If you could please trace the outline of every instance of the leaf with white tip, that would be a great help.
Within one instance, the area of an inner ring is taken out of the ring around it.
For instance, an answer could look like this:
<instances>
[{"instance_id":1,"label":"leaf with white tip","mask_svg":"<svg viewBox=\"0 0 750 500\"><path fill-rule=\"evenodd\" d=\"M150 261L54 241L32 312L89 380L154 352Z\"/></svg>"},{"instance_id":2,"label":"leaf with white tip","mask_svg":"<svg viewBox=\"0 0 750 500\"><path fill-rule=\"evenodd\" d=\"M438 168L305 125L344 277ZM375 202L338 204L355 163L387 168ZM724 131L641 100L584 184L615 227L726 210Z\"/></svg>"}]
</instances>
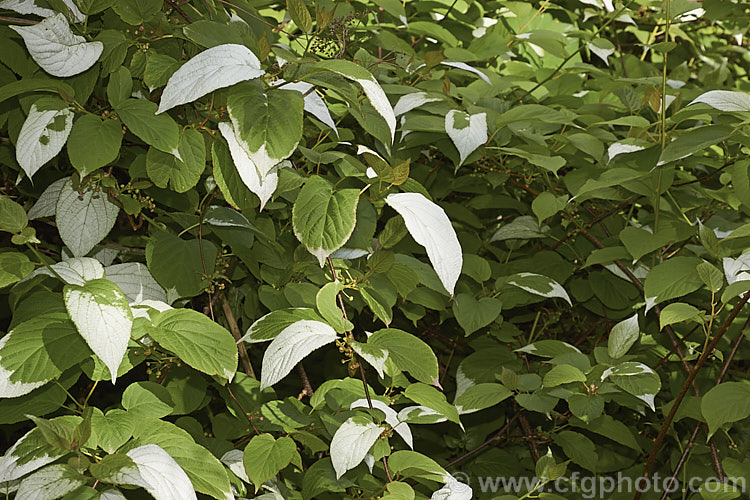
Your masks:
<instances>
[{"instance_id":1,"label":"leaf with white tip","mask_svg":"<svg viewBox=\"0 0 750 500\"><path fill-rule=\"evenodd\" d=\"M5 0L0 3L0 9L9 10L26 15L35 15L47 18L55 15L56 13L54 10L37 6L34 0Z\"/></svg>"},{"instance_id":2,"label":"leaf with white tip","mask_svg":"<svg viewBox=\"0 0 750 500\"><path fill-rule=\"evenodd\" d=\"M440 99L435 97L431 97L425 92L416 92L402 95L394 106L394 115L399 116L419 107L426 103L430 102L439 101Z\"/></svg>"},{"instance_id":3,"label":"leaf with white tip","mask_svg":"<svg viewBox=\"0 0 750 500\"><path fill-rule=\"evenodd\" d=\"M322 177L315 175L308 179L300 191L293 206L292 215L293 230L296 237L318 260L321 268L329 255L343 246L355 229L357 207L359 199L359 189L341 189L334 192L334 188L332 184Z\"/></svg>"},{"instance_id":4,"label":"leaf with white tip","mask_svg":"<svg viewBox=\"0 0 750 500\"><path fill-rule=\"evenodd\" d=\"M446 290L452 295L463 265L462 249L449 219L442 208L419 193L399 193L388 195L385 201L403 217L407 229L416 242L425 247L431 263Z\"/></svg>"},{"instance_id":5,"label":"leaf with white tip","mask_svg":"<svg viewBox=\"0 0 750 500\"><path fill-rule=\"evenodd\" d=\"M354 416L345 421L337 430L332 439L330 446L331 459L338 479L347 471L355 467L361 463L367 453L382 433L383 429L364 416Z\"/></svg>"},{"instance_id":6,"label":"leaf with white tip","mask_svg":"<svg viewBox=\"0 0 750 500\"><path fill-rule=\"evenodd\" d=\"M96 63L103 51L104 46L101 41L87 42L84 37L73 34L68 22L63 14L59 13L31 26L9 26L21 35L31 56L45 72L57 77L68 77L84 72Z\"/></svg>"},{"instance_id":7,"label":"leaf with white tip","mask_svg":"<svg viewBox=\"0 0 750 500\"><path fill-rule=\"evenodd\" d=\"M257 169L261 179L265 179L268 174L274 171L279 162L287 158L295 151L302 136L304 100L299 92L291 90L277 89L266 90L253 83L246 83L232 88L227 99L227 107L238 141Z\"/></svg>"},{"instance_id":8,"label":"leaf with white tip","mask_svg":"<svg viewBox=\"0 0 750 500\"><path fill-rule=\"evenodd\" d=\"M233 125L228 122L221 122L218 126L220 132L227 142L232 159L242 181L249 190L258 196L260 200L260 211L270 199L277 187L278 181L278 174L277 169L270 170L263 179L259 176L258 170L254 163L240 143Z\"/></svg>"},{"instance_id":9,"label":"leaf with white tip","mask_svg":"<svg viewBox=\"0 0 750 500\"><path fill-rule=\"evenodd\" d=\"M84 256L109 233L114 226L120 207L108 199L108 195L103 191L94 192L91 186L86 187L81 194L73 188L70 178L62 187L56 208L56 222L61 238L71 251L74 256Z\"/></svg>"},{"instance_id":10,"label":"leaf with white tip","mask_svg":"<svg viewBox=\"0 0 750 500\"><path fill-rule=\"evenodd\" d=\"M473 73L478 76L488 84L491 85L491 81L484 73L477 69L468 65L468 64L461 62L451 62L445 61L440 64Z\"/></svg>"},{"instance_id":11,"label":"leaf with white tip","mask_svg":"<svg viewBox=\"0 0 750 500\"><path fill-rule=\"evenodd\" d=\"M387 124L391 134L391 143L395 137L396 121L394 111L385 93L378 82L369 71L353 62L339 59L320 62L315 65L316 70L330 71L338 74L357 83L361 86L374 109L383 117Z\"/></svg>"},{"instance_id":12,"label":"leaf with white tip","mask_svg":"<svg viewBox=\"0 0 750 500\"><path fill-rule=\"evenodd\" d=\"M61 151L67 140L73 125L74 114L59 98L43 97L38 100L32 105L20 131L16 145L16 158L19 165L30 178L45 164L57 155Z\"/></svg>"},{"instance_id":13,"label":"leaf with white tip","mask_svg":"<svg viewBox=\"0 0 750 500\"><path fill-rule=\"evenodd\" d=\"M630 153L639 151L644 149L643 146L627 144L619 143L616 142L610 145L607 152L608 160L609 162L616 156L620 154Z\"/></svg>"},{"instance_id":14,"label":"leaf with white tip","mask_svg":"<svg viewBox=\"0 0 750 500\"><path fill-rule=\"evenodd\" d=\"M208 49L200 53L181 66L169 79L162 95L157 114L161 113L181 104L189 103L217 89L228 87L240 82L257 78L265 73L260 67L260 62L253 52L247 47L236 44L223 44Z\"/></svg>"},{"instance_id":15,"label":"leaf with white tip","mask_svg":"<svg viewBox=\"0 0 750 500\"><path fill-rule=\"evenodd\" d=\"M472 115L458 110L451 110L446 114L445 121L445 130L448 135L458 150L460 157L459 165L463 163L469 155L488 140L486 113L480 113Z\"/></svg>"},{"instance_id":16,"label":"leaf with white tip","mask_svg":"<svg viewBox=\"0 0 750 500\"><path fill-rule=\"evenodd\" d=\"M251 482L245 470L244 462L243 460L244 454L242 450L232 449L223 454L220 460L225 465L238 477L245 482L249 483Z\"/></svg>"},{"instance_id":17,"label":"leaf with white tip","mask_svg":"<svg viewBox=\"0 0 750 500\"><path fill-rule=\"evenodd\" d=\"M397 412L383 402L375 399L369 401L366 399L359 399L350 404L350 409L359 408L369 408L370 402L374 408L380 410L385 414L385 422L392 427L394 431L400 435L409 447L413 449L413 438L411 430L407 424L399 420Z\"/></svg>"},{"instance_id":18,"label":"leaf with white tip","mask_svg":"<svg viewBox=\"0 0 750 500\"><path fill-rule=\"evenodd\" d=\"M5 452L4 456L0 458L0 484L16 480L41 467L56 460L67 453L55 448L47 442L39 429L34 428L23 436Z\"/></svg>"},{"instance_id":19,"label":"leaf with white tip","mask_svg":"<svg viewBox=\"0 0 750 500\"><path fill-rule=\"evenodd\" d=\"M64 177L48 185L28 212L29 221L43 217L53 217L56 213L56 206L63 186L70 177Z\"/></svg>"},{"instance_id":20,"label":"leaf with white tip","mask_svg":"<svg viewBox=\"0 0 750 500\"><path fill-rule=\"evenodd\" d=\"M163 287L153 278L146 265L140 263L132 262L109 266L104 270L106 273L106 279L116 284L122 291L130 302L141 302L151 300L163 302L169 302L167 294Z\"/></svg>"},{"instance_id":21,"label":"leaf with white tip","mask_svg":"<svg viewBox=\"0 0 750 500\"><path fill-rule=\"evenodd\" d=\"M750 95L744 92L721 90L713 90L704 93L689 103L691 105L697 103L703 103L721 111L729 112L740 111L750 111Z\"/></svg>"},{"instance_id":22,"label":"leaf with white tip","mask_svg":"<svg viewBox=\"0 0 750 500\"><path fill-rule=\"evenodd\" d=\"M304 98L304 110L314 116L323 123L328 126L338 135L338 131L336 125L331 116L328 107L320 96L314 90L314 86L306 82L294 82L286 83L282 80L279 80L280 88L291 90L296 90L303 94Z\"/></svg>"},{"instance_id":23,"label":"leaf with white tip","mask_svg":"<svg viewBox=\"0 0 750 500\"><path fill-rule=\"evenodd\" d=\"M112 384L116 378L118 369L127 349L133 322L133 318L127 299L121 290L113 283L103 278L86 282L83 286L73 285L66 285L63 290L63 294L67 310L78 331L92 350L102 361L110 371Z\"/></svg>"},{"instance_id":24,"label":"leaf with white tip","mask_svg":"<svg viewBox=\"0 0 750 500\"><path fill-rule=\"evenodd\" d=\"M445 486L434 492L430 498L430 500L471 500L473 493L472 488L466 484L458 481L449 474L446 479Z\"/></svg>"},{"instance_id":25,"label":"leaf with white tip","mask_svg":"<svg viewBox=\"0 0 750 500\"><path fill-rule=\"evenodd\" d=\"M336 340L337 336L336 331L330 326L319 321L303 320L294 323L282 330L274 339L266 350L263 357L260 390L270 387L288 374L294 366L312 352L317 349Z\"/></svg>"},{"instance_id":26,"label":"leaf with white tip","mask_svg":"<svg viewBox=\"0 0 750 500\"><path fill-rule=\"evenodd\" d=\"M11 381L11 377L14 375L14 371L8 370L2 366L3 359L0 355L0 394L2 398L13 398L25 395L37 388L42 386L48 382L48 380L44 380L32 382L24 382L16 380ZM2 350L11 335L7 335L0 339L0 354L2 354Z\"/></svg>"},{"instance_id":27,"label":"leaf with white tip","mask_svg":"<svg viewBox=\"0 0 750 500\"><path fill-rule=\"evenodd\" d=\"M356 353L376 370L380 378L384 378L384 372L385 364L388 358L388 352L386 349L370 344L362 343L354 341L350 341L350 345L355 353Z\"/></svg>"},{"instance_id":28,"label":"leaf with white tip","mask_svg":"<svg viewBox=\"0 0 750 500\"><path fill-rule=\"evenodd\" d=\"M188 500L197 498L192 483L184 471L170 455L159 446L154 444L149 444L132 449L126 453L134 462L143 480L151 486L146 490L157 500Z\"/></svg>"},{"instance_id":29,"label":"leaf with white tip","mask_svg":"<svg viewBox=\"0 0 750 500\"><path fill-rule=\"evenodd\" d=\"M40 470L23 479L20 484L15 498L27 500L53 500L59 498L76 489L86 483L86 478L72 467L66 464L54 464Z\"/></svg>"},{"instance_id":30,"label":"leaf with white tip","mask_svg":"<svg viewBox=\"0 0 750 500\"><path fill-rule=\"evenodd\" d=\"M525 272L513 275L507 282L507 284L515 286L530 293L544 297L550 298L555 297L562 298L572 306L571 300L563 287L553 279L539 274Z\"/></svg>"}]
</instances>

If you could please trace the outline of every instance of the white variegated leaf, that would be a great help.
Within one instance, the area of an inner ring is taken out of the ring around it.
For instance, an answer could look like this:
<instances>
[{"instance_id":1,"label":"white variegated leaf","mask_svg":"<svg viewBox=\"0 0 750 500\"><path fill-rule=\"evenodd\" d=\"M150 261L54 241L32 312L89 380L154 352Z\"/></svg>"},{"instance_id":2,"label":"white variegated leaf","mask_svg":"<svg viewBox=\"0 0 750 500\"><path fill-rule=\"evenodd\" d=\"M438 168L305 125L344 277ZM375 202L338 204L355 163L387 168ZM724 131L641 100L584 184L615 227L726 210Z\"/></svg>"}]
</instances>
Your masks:
<instances>
[{"instance_id":1,"label":"white variegated leaf","mask_svg":"<svg viewBox=\"0 0 750 500\"><path fill-rule=\"evenodd\" d=\"M104 277L104 269L100 262L95 259L86 257L80 258L72 258L62 262L56 263L49 267L67 284L82 285L87 281ZM40 267L31 275L46 274L44 275L54 276L53 272L46 267Z\"/></svg>"},{"instance_id":2,"label":"white variegated leaf","mask_svg":"<svg viewBox=\"0 0 750 500\"><path fill-rule=\"evenodd\" d=\"M56 222L61 238L71 251L74 256L84 256L111 231L116 221L119 211L119 207L109 199L105 191L96 192L90 187L85 188L82 194L73 188L71 180L68 180L62 187L56 208Z\"/></svg>"},{"instance_id":3,"label":"white variegated leaf","mask_svg":"<svg viewBox=\"0 0 750 500\"><path fill-rule=\"evenodd\" d=\"M99 500L127 500L127 498L118 490L114 488L110 488L101 492L100 497L99 495Z\"/></svg>"},{"instance_id":4,"label":"white variegated leaf","mask_svg":"<svg viewBox=\"0 0 750 500\"><path fill-rule=\"evenodd\" d=\"M70 17L74 23L83 23L86 19L86 15L79 9L74 0L62 0L64 4L68 9Z\"/></svg>"},{"instance_id":5,"label":"white variegated leaf","mask_svg":"<svg viewBox=\"0 0 750 500\"><path fill-rule=\"evenodd\" d=\"M70 177L64 177L48 185L28 212L28 218L31 220L37 219L43 217L53 217L56 213L56 207L59 196L63 186Z\"/></svg>"},{"instance_id":6,"label":"white variegated leaf","mask_svg":"<svg viewBox=\"0 0 750 500\"><path fill-rule=\"evenodd\" d=\"M37 452L28 455L34 448L29 449L28 443L24 444L27 439L34 439L40 432L34 429L26 433L14 444L6 451L4 456L0 458L0 484L18 479L63 456L67 452L61 451L51 454ZM28 450L23 452L19 448ZM34 436L30 435L33 431Z\"/></svg>"},{"instance_id":7,"label":"white variegated leaf","mask_svg":"<svg viewBox=\"0 0 750 500\"><path fill-rule=\"evenodd\" d=\"M278 186L278 177L277 168L266 173L265 177L261 179L258 169L240 142L233 125L229 122L221 122L218 126L221 133L227 142L233 161L241 179L248 189L259 197L261 211Z\"/></svg>"},{"instance_id":8,"label":"white variegated leaf","mask_svg":"<svg viewBox=\"0 0 750 500\"><path fill-rule=\"evenodd\" d=\"M145 264L133 262L109 266L104 269L106 275L106 279L116 284L122 291L131 303L141 303L145 301L158 301L164 303L169 302L167 292L153 277Z\"/></svg>"},{"instance_id":9,"label":"white variegated leaf","mask_svg":"<svg viewBox=\"0 0 750 500\"><path fill-rule=\"evenodd\" d=\"M435 97L431 97L425 92L416 92L402 95L394 106L394 115L399 116L419 107L426 103L430 102L439 101L440 99Z\"/></svg>"},{"instance_id":10,"label":"white variegated leaf","mask_svg":"<svg viewBox=\"0 0 750 500\"><path fill-rule=\"evenodd\" d=\"M146 490L157 500L189 500L197 498L192 483L184 471L170 455L159 446L154 444L149 444L132 449L126 453L136 465L143 480L151 486Z\"/></svg>"},{"instance_id":11,"label":"white variegated leaf","mask_svg":"<svg viewBox=\"0 0 750 500\"><path fill-rule=\"evenodd\" d=\"M169 79L162 95L157 114L161 113L181 104L189 103L215 90L233 85L240 82L257 78L265 73L260 68L260 61L250 49L242 45L236 44L223 44L208 49L195 56L178 69Z\"/></svg>"},{"instance_id":12,"label":"white variegated leaf","mask_svg":"<svg viewBox=\"0 0 750 500\"><path fill-rule=\"evenodd\" d=\"M714 90L703 93L689 104L703 103L721 111L729 112L738 111L750 111L750 94L744 92L721 90Z\"/></svg>"},{"instance_id":13,"label":"white variegated leaf","mask_svg":"<svg viewBox=\"0 0 750 500\"><path fill-rule=\"evenodd\" d=\"M344 473L360 464L369 450L379 437L383 429L363 416L351 417L338 428L333 437L330 446L330 451L332 463L338 480Z\"/></svg>"},{"instance_id":14,"label":"white variegated leaf","mask_svg":"<svg viewBox=\"0 0 750 500\"><path fill-rule=\"evenodd\" d=\"M620 154L636 152L644 149L644 147L636 145L627 144L619 143L612 143L608 148L607 154L608 156L608 161L610 161L616 156Z\"/></svg>"},{"instance_id":15,"label":"white variegated leaf","mask_svg":"<svg viewBox=\"0 0 750 500\"><path fill-rule=\"evenodd\" d=\"M462 249L450 221L442 208L419 193L397 193L386 196L386 203L396 210L404 219L406 227L416 242L425 247L431 263L446 290L452 295L463 265Z\"/></svg>"},{"instance_id":16,"label":"white variegated leaf","mask_svg":"<svg viewBox=\"0 0 750 500\"><path fill-rule=\"evenodd\" d=\"M275 384L285 376L303 359L313 351L327 344L335 341L337 337L336 331L326 323L312 320L300 320L285 328L274 338L264 354L262 365L261 382L260 386L262 390Z\"/></svg>"},{"instance_id":17,"label":"white variegated leaf","mask_svg":"<svg viewBox=\"0 0 750 500\"><path fill-rule=\"evenodd\" d=\"M388 351L377 346L369 344L364 344L357 342L351 342L350 345L355 353L363 359L375 369L380 377L380 378L384 378L384 373L385 363L388 358ZM367 252L363 251L365 256Z\"/></svg>"},{"instance_id":18,"label":"white variegated leaf","mask_svg":"<svg viewBox=\"0 0 750 500\"><path fill-rule=\"evenodd\" d=\"M561 285L551 278L538 274L525 272L514 275L507 283L522 289L530 293L544 297L550 298L555 297L562 298L572 306L572 303L567 293Z\"/></svg>"},{"instance_id":19,"label":"white variegated leaf","mask_svg":"<svg viewBox=\"0 0 750 500\"><path fill-rule=\"evenodd\" d=\"M110 371L112 383L114 383L117 375L117 371L126 352L133 323L133 316L126 297L116 285L106 280L100 279L86 282L83 286L71 285L66 285L63 290L64 301L70 317L81 335L92 350L101 360Z\"/></svg>"},{"instance_id":20,"label":"white variegated leaf","mask_svg":"<svg viewBox=\"0 0 750 500\"><path fill-rule=\"evenodd\" d=\"M472 115L458 110L451 110L446 114L445 121L445 130L459 152L460 158L459 164L462 164L469 155L488 140L486 113L480 113Z\"/></svg>"},{"instance_id":21,"label":"white variegated leaf","mask_svg":"<svg viewBox=\"0 0 750 500\"><path fill-rule=\"evenodd\" d=\"M98 41L88 43L84 37L73 34L68 22L63 14L59 13L35 25L29 26L9 26L21 35L31 56L44 71L56 77L67 77L76 75L85 71L95 64L103 52L104 44Z\"/></svg>"},{"instance_id":22,"label":"white variegated leaf","mask_svg":"<svg viewBox=\"0 0 750 500\"><path fill-rule=\"evenodd\" d=\"M38 109L36 102L32 106L19 134L16 146L16 159L19 165L30 178L46 163L56 156L62 149L66 142L72 128L74 114L69 108L57 109ZM58 127L62 120L62 127Z\"/></svg>"},{"instance_id":23,"label":"white variegated leaf","mask_svg":"<svg viewBox=\"0 0 750 500\"><path fill-rule=\"evenodd\" d=\"M336 125L331 116L328 107L320 96L315 91L313 85L306 82L296 82L286 83L282 80L279 80L280 88L291 90L296 90L304 95L304 110L311 114L328 126L338 135L338 131Z\"/></svg>"},{"instance_id":24,"label":"white variegated leaf","mask_svg":"<svg viewBox=\"0 0 750 500\"><path fill-rule=\"evenodd\" d=\"M220 459L234 474L246 483L250 483L251 481L247 475L244 465L244 454L242 450L233 449L226 452Z\"/></svg>"},{"instance_id":25,"label":"white variegated leaf","mask_svg":"<svg viewBox=\"0 0 750 500\"><path fill-rule=\"evenodd\" d=\"M35 15L47 18L56 14L55 10L37 6L34 0L5 0L0 3L0 9L13 11L25 15Z\"/></svg>"},{"instance_id":26,"label":"white variegated leaf","mask_svg":"<svg viewBox=\"0 0 750 500\"><path fill-rule=\"evenodd\" d=\"M473 73L478 76L488 84L491 85L491 81L484 73L477 69L465 63L461 62L449 62L445 61L440 64Z\"/></svg>"},{"instance_id":27,"label":"white variegated leaf","mask_svg":"<svg viewBox=\"0 0 750 500\"><path fill-rule=\"evenodd\" d=\"M473 490L469 485L458 481L452 476L448 475L445 479L445 486L434 492L430 498L430 500L472 500Z\"/></svg>"},{"instance_id":28,"label":"white variegated leaf","mask_svg":"<svg viewBox=\"0 0 750 500\"><path fill-rule=\"evenodd\" d=\"M37 471L23 479L20 484L16 496L17 499L29 500L55 500L80 487L86 482L86 478L70 466L66 464L53 464Z\"/></svg>"},{"instance_id":29,"label":"white variegated leaf","mask_svg":"<svg viewBox=\"0 0 750 500\"><path fill-rule=\"evenodd\" d=\"M380 410L385 414L385 420L394 430L397 433L401 436L409 447L413 449L413 438L411 430L406 423L399 420L397 412L383 402L378 400L372 399L369 403L367 399L359 399L350 404L350 409L359 408L368 408L371 401L373 408Z\"/></svg>"},{"instance_id":30,"label":"white variegated leaf","mask_svg":"<svg viewBox=\"0 0 750 500\"><path fill-rule=\"evenodd\" d=\"M26 383L18 381L11 381L10 378L14 372L7 370L1 366L2 358L2 349L9 338L9 335L6 335L0 339L0 398L15 398L29 393L33 390L47 383L49 380L44 380L31 383ZM0 477L2 477L2 462L0 462Z\"/></svg>"}]
</instances>

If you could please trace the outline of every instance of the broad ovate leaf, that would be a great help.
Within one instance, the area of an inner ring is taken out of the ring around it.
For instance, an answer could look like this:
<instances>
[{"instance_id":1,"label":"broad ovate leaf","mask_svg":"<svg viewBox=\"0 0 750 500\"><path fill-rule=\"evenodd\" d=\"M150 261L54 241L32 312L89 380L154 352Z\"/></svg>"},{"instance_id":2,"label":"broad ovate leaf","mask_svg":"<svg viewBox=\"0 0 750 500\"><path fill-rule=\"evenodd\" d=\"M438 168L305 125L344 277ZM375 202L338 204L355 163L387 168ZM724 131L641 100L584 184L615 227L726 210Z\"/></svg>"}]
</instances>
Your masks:
<instances>
[{"instance_id":1,"label":"broad ovate leaf","mask_svg":"<svg viewBox=\"0 0 750 500\"><path fill-rule=\"evenodd\" d=\"M377 81L369 71L353 62L340 59L336 59L317 63L315 67L316 70L330 71L338 74L359 84L363 89L374 110L383 117L387 124L391 134L391 142L395 138L396 117L385 93Z\"/></svg>"},{"instance_id":2,"label":"broad ovate leaf","mask_svg":"<svg viewBox=\"0 0 750 500\"><path fill-rule=\"evenodd\" d=\"M355 467L361 463L367 453L382 433L383 429L364 416L354 416L345 421L337 430L332 439L330 446L331 459L338 479L347 471Z\"/></svg>"},{"instance_id":3,"label":"broad ovate leaf","mask_svg":"<svg viewBox=\"0 0 750 500\"><path fill-rule=\"evenodd\" d=\"M46 441L39 428L34 428L23 436L5 452L4 456L0 458L0 484L16 480L41 467L56 460L67 452L55 448Z\"/></svg>"},{"instance_id":4,"label":"broad ovate leaf","mask_svg":"<svg viewBox=\"0 0 750 500\"><path fill-rule=\"evenodd\" d=\"M359 197L359 189L343 189L335 191L332 184L320 176L312 176L307 181L299 193L293 206L292 217L293 229L296 237L318 260L321 268L329 255L343 246L353 232L356 224L356 214Z\"/></svg>"},{"instance_id":5,"label":"broad ovate leaf","mask_svg":"<svg viewBox=\"0 0 750 500\"><path fill-rule=\"evenodd\" d=\"M157 500L188 500L197 498L192 484L186 473L164 449L155 444L149 444L129 450L126 454L136 465L141 477L150 487L145 489Z\"/></svg>"},{"instance_id":6,"label":"broad ovate leaf","mask_svg":"<svg viewBox=\"0 0 750 500\"><path fill-rule=\"evenodd\" d=\"M729 112L742 111L750 111L750 95L744 92L721 90L713 90L701 94L689 104L703 103L721 111Z\"/></svg>"},{"instance_id":7,"label":"broad ovate leaf","mask_svg":"<svg viewBox=\"0 0 750 500\"><path fill-rule=\"evenodd\" d=\"M103 52L104 46L101 41L87 42L84 37L73 34L68 22L61 12L37 24L29 26L9 26L21 35L31 56L44 71L56 77L67 77L79 74L85 71L95 64Z\"/></svg>"},{"instance_id":8,"label":"broad ovate leaf","mask_svg":"<svg viewBox=\"0 0 750 500\"><path fill-rule=\"evenodd\" d=\"M445 289L452 295L463 265L462 250L455 231L445 212L442 208L419 193L398 193L388 195L385 201L401 215L405 222L407 229L417 243L425 247L431 263Z\"/></svg>"},{"instance_id":9,"label":"broad ovate leaf","mask_svg":"<svg viewBox=\"0 0 750 500\"><path fill-rule=\"evenodd\" d=\"M488 140L487 131L487 118L486 113L480 113L471 115L458 110L451 110L446 114L445 121L445 130L448 135L458 150L460 158L459 165L463 163L469 155Z\"/></svg>"},{"instance_id":10,"label":"broad ovate leaf","mask_svg":"<svg viewBox=\"0 0 750 500\"><path fill-rule=\"evenodd\" d=\"M238 141L257 169L259 177L264 180L268 174L274 171L278 163L290 156L295 150L302 136L304 100L299 92L293 90L275 89L266 90L254 82L239 85L231 89L227 101L227 107Z\"/></svg>"},{"instance_id":11,"label":"broad ovate leaf","mask_svg":"<svg viewBox=\"0 0 750 500\"><path fill-rule=\"evenodd\" d=\"M119 287L130 302L139 302L150 300L170 303L167 293L164 289L153 277L145 264L134 262L108 266L105 270L107 279L115 284Z\"/></svg>"},{"instance_id":12,"label":"broad ovate leaf","mask_svg":"<svg viewBox=\"0 0 750 500\"><path fill-rule=\"evenodd\" d=\"M33 104L19 134L16 146L16 157L18 164L30 178L46 163L56 156L61 151L67 140L73 125L74 114L59 98L43 97Z\"/></svg>"},{"instance_id":13,"label":"broad ovate leaf","mask_svg":"<svg viewBox=\"0 0 750 500\"><path fill-rule=\"evenodd\" d=\"M116 221L119 210L119 206L109 200L107 193L102 190L96 190L91 186L85 187L81 193L74 189L70 178L61 189L56 208L56 223L62 240L76 257L84 256L110 232Z\"/></svg>"},{"instance_id":14,"label":"broad ovate leaf","mask_svg":"<svg viewBox=\"0 0 750 500\"><path fill-rule=\"evenodd\" d=\"M284 329L276 336L267 349L263 357L260 389L262 390L275 384L290 372L294 366L312 352L321 347L336 340L337 336L336 331L330 326L319 321L303 320L294 323Z\"/></svg>"},{"instance_id":15,"label":"broad ovate leaf","mask_svg":"<svg viewBox=\"0 0 750 500\"><path fill-rule=\"evenodd\" d=\"M3 348L11 335L6 335L0 339L0 397L5 398L13 398L25 395L47 383L48 380L44 380L31 382L24 382L10 379L14 375L14 371L6 369L3 365ZM2 475L2 469L0 469L0 478Z\"/></svg>"},{"instance_id":16,"label":"broad ovate leaf","mask_svg":"<svg viewBox=\"0 0 750 500\"><path fill-rule=\"evenodd\" d=\"M633 316L618 323L611 329L608 345L608 353L611 358L616 359L624 356L640 336L640 331L637 313Z\"/></svg>"},{"instance_id":17,"label":"broad ovate leaf","mask_svg":"<svg viewBox=\"0 0 750 500\"><path fill-rule=\"evenodd\" d=\"M260 200L260 211L275 192L278 182L278 174L275 168L267 172L264 178L261 178L258 169L246 151L241 145L233 125L228 122L221 122L218 126L220 132L227 142L232 159L242 181L249 190L258 196Z\"/></svg>"},{"instance_id":18,"label":"broad ovate leaf","mask_svg":"<svg viewBox=\"0 0 750 500\"><path fill-rule=\"evenodd\" d=\"M161 113L181 104L189 103L217 89L231 86L239 82L257 78L265 73L260 68L260 61L250 49L242 45L234 44L223 44L208 49L195 56L178 69L169 79L162 95L157 114Z\"/></svg>"},{"instance_id":19,"label":"broad ovate leaf","mask_svg":"<svg viewBox=\"0 0 750 500\"><path fill-rule=\"evenodd\" d=\"M63 292L64 300L69 314L81 335L95 354L100 358L110 372L112 383L115 382L118 368L125 354L133 323L133 319L127 298L115 284L105 279L98 279L85 282L84 286L72 285L65 285Z\"/></svg>"}]
</instances>

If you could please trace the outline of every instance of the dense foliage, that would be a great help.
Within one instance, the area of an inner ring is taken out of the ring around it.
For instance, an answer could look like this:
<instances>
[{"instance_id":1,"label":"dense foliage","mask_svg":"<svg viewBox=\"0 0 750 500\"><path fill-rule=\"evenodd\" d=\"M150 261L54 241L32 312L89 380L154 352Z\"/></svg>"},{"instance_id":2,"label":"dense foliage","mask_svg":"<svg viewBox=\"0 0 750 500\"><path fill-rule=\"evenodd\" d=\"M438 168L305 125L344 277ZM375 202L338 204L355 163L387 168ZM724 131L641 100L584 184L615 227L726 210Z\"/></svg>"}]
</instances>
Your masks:
<instances>
[{"instance_id":1,"label":"dense foliage","mask_svg":"<svg viewBox=\"0 0 750 500\"><path fill-rule=\"evenodd\" d=\"M750 198L750 54L747 37L750 8L740 0L548 0L528 2L462 0L4 0L0 2L0 231L0 318L0 490L6 499L209 498L321 499L616 498L738 498L750 484L750 385L745 379L750 346L742 342L750 317ZM662 478L676 477L673 493L663 492ZM632 487L642 475L652 486ZM506 479L530 479L515 488Z\"/></svg>"}]
</instances>

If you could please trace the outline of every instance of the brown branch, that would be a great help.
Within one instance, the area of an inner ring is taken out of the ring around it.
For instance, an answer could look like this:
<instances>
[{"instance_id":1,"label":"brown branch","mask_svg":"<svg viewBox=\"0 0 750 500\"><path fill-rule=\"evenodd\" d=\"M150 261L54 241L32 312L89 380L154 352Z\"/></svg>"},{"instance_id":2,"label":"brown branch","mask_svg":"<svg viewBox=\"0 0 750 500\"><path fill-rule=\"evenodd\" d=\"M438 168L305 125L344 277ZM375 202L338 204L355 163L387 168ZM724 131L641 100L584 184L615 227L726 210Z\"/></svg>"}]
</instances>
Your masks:
<instances>
[{"instance_id":1,"label":"brown branch","mask_svg":"<svg viewBox=\"0 0 750 500\"><path fill-rule=\"evenodd\" d=\"M239 357L242 363L246 375L254 379L257 379L256 375L251 364L247 350L244 342L240 342L242 335L227 299L226 298L223 293L219 293L222 308L231 332L237 343Z\"/></svg>"},{"instance_id":2,"label":"brown branch","mask_svg":"<svg viewBox=\"0 0 750 500\"><path fill-rule=\"evenodd\" d=\"M526 418L519 408L519 420L525 437L528 443L530 451L535 463L538 462L541 456L537 448L535 440L529 424Z\"/></svg>"},{"instance_id":3,"label":"brown branch","mask_svg":"<svg viewBox=\"0 0 750 500\"><path fill-rule=\"evenodd\" d=\"M171 0L166 0L166 3L180 15L189 24L193 22L191 18L176 4Z\"/></svg>"},{"instance_id":4,"label":"brown branch","mask_svg":"<svg viewBox=\"0 0 750 500\"><path fill-rule=\"evenodd\" d=\"M652 468L658 451L671 425L677 411L687 392L689 387L693 382L698 372L723 336L730 327L732 323L742 308L750 299L750 292L746 292L735 307L732 310L727 319L708 345L701 354L692 370L689 374L671 408L655 440L644 470L643 476L647 478ZM633 500L639 500L641 496L641 492L637 492Z\"/></svg>"},{"instance_id":5,"label":"brown branch","mask_svg":"<svg viewBox=\"0 0 750 500\"><path fill-rule=\"evenodd\" d=\"M38 22L32 20L14 17L4 16L0 16L0 21L13 23L17 24L28 25L34 25L38 24Z\"/></svg>"},{"instance_id":6,"label":"brown branch","mask_svg":"<svg viewBox=\"0 0 750 500\"><path fill-rule=\"evenodd\" d=\"M496 441L500 440L510 427L513 422L520 416L520 410L518 410L503 426L498 432L476 447L460 456L452 460L443 467L445 468L449 468L470 457Z\"/></svg>"},{"instance_id":7,"label":"brown branch","mask_svg":"<svg viewBox=\"0 0 750 500\"><path fill-rule=\"evenodd\" d=\"M299 374L303 384L303 390L302 395L305 395L309 398L313 396L314 392L304 367L301 362L297 364L297 370Z\"/></svg>"}]
</instances>

